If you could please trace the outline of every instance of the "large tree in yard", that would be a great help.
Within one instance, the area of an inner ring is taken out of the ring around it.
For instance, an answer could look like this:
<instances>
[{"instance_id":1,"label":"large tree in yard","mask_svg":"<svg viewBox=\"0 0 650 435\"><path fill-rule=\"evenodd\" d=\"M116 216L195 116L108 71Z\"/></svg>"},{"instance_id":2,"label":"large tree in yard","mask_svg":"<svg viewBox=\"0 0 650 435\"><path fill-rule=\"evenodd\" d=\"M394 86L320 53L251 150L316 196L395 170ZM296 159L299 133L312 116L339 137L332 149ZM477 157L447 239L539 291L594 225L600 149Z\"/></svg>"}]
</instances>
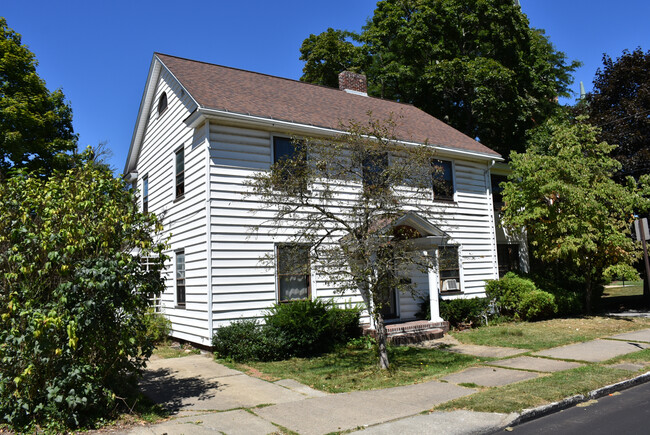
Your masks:
<instances>
[{"instance_id":1,"label":"large tree in yard","mask_svg":"<svg viewBox=\"0 0 650 435\"><path fill-rule=\"evenodd\" d=\"M644 174L650 174L650 51L644 53L640 47L632 52L626 51L614 61L610 56L603 56L603 67L596 72L593 92L587 98L587 107L591 122L601 128L600 139L617 146L611 155L623 164L617 176L621 180L630 175L637 179Z\"/></svg>"},{"instance_id":2,"label":"large tree in yard","mask_svg":"<svg viewBox=\"0 0 650 435\"><path fill-rule=\"evenodd\" d=\"M75 150L77 145L72 126L72 111L60 89L51 93L36 72L37 62L34 55L21 41L21 36L8 27L5 19L0 16L0 176L11 168L26 168L33 171L38 170L41 175L48 175L55 168L64 166L70 162L67 158L60 159L63 153Z\"/></svg>"},{"instance_id":3,"label":"large tree in yard","mask_svg":"<svg viewBox=\"0 0 650 435\"><path fill-rule=\"evenodd\" d=\"M574 268L584 280L585 309L589 312L595 287L599 282L605 269L614 264L631 264L638 254L638 247L629 235L634 208L641 200L636 183L631 179L624 185L615 182L612 177L621 165L609 155L616 146L598 140L599 129L587 123L584 118L580 117L572 124L565 121L549 121L533 138L531 147L524 153L513 153L511 163L512 173L504 187L503 195L505 203L503 218L507 224L513 227L526 228L533 255L548 265L560 261Z\"/></svg>"},{"instance_id":4,"label":"large tree in yard","mask_svg":"<svg viewBox=\"0 0 650 435\"><path fill-rule=\"evenodd\" d=\"M346 133L334 138L303 138L286 145L287 153L267 172L258 173L251 182L250 195L258 199L270 212L270 218L263 225L286 240L285 246L294 246L293 252L285 250L286 259L280 258L280 262L294 268L305 263L305 257L309 254L312 269L340 293L348 291L361 294L377 331L380 368L386 369L389 365L383 312L390 303L388 296L392 290L406 292L414 290L413 284L406 278L415 270L433 267L431 260L418 243L422 241L418 232L400 222L408 215L416 214L426 220L432 217L431 206L432 183L444 190L446 184L440 179L440 168L434 164L434 152L429 146L407 146L393 139L394 120L379 121L371 118L369 125L352 122L345 127ZM273 255L267 259L273 264Z\"/></svg>"},{"instance_id":5,"label":"large tree in yard","mask_svg":"<svg viewBox=\"0 0 650 435\"><path fill-rule=\"evenodd\" d=\"M541 30L531 28L527 18L513 0L384 0L378 2L373 16L358 35L330 29L318 35L310 35L303 43L300 59L306 61L301 80L331 85L342 68L354 69L367 75L370 94L413 104L507 157L511 150L525 151L526 132L552 115L557 109L556 97L569 95L568 85L572 82L571 73L579 64L575 62L568 62L564 54L556 50Z\"/></svg>"}]
</instances>

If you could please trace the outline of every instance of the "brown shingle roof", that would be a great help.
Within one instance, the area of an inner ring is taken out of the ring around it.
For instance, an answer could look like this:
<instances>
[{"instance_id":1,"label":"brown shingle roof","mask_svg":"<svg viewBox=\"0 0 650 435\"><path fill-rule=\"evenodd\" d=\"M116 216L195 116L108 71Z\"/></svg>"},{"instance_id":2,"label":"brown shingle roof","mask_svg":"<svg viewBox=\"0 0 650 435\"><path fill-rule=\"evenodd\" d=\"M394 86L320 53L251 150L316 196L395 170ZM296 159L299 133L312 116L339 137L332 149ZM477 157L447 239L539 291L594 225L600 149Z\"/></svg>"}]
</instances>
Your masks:
<instances>
[{"instance_id":1,"label":"brown shingle roof","mask_svg":"<svg viewBox=\"0 0 650 435\"><path fill-rule=\"evenodd\" d=\"M400 140L429 144L498 156L499 154L439 120L413 106L382 99L351 94L340 90L272 76L156 53L158 57L202 107L315 126L336 129L350 120L361 122L367 121L369 110L375 119L385 119L392 115L397 121L396 135Z\"/></svg>"}]
</instances>

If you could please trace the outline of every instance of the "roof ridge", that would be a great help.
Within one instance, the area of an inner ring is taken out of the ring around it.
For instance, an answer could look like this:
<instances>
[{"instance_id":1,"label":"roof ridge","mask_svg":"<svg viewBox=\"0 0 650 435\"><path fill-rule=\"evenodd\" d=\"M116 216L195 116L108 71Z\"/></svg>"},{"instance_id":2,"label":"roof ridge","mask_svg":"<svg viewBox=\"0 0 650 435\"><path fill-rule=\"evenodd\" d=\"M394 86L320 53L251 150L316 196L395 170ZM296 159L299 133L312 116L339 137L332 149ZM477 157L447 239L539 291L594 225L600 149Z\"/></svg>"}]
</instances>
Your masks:
<instances>
[{"instance_id":1,"label":"roof ridge","mask_svg":"<svg viewBox=\"0 0 650 435\"><path fill-rule=\"evenodd\" d=\"M353 95L357 97L366 98L397 104L414 108L419 110L423 110L418 108L413 104L369 95L363 96L346 92L339 89L324 85L312 83L284 77L248 70L241 68L232 67L210 62L186 58L184 57L167 54L159 52L154 52L154 55L159 56L160 55L194 63L198 63L210 66L214 66L236 71L253 74L266 77L283 80L295 83L312 86L327 90L341 92L346 95Z\"/></svg>"}]
</instances>

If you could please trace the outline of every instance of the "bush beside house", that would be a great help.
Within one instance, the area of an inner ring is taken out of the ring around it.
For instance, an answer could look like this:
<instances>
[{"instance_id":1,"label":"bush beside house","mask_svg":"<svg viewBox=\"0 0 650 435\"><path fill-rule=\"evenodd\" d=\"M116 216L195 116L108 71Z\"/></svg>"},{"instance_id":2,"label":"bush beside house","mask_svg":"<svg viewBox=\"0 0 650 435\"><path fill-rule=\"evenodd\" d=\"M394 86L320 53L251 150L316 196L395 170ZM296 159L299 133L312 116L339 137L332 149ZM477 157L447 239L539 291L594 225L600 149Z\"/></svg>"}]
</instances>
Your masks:
<instances>
[{"instance_id":1,"label":"bush beside house","mask_svg":"<svg viewBox=\"0 0 650 435\"><path fill-rule=\"evenodd\" d=\"M300 300L287 303L277 304L269 310L265 316L265 324L260 324L255 320L239 320L218 329L213 338L212 343L217 356L238 361L269 361L286 359L292 357L306 357L315 356L332 350L336 345L343 344L351 339L359 337L361 332L359 324L360 312L359 308L341 308L319 300Z\"/></svg>"}]
</instances>

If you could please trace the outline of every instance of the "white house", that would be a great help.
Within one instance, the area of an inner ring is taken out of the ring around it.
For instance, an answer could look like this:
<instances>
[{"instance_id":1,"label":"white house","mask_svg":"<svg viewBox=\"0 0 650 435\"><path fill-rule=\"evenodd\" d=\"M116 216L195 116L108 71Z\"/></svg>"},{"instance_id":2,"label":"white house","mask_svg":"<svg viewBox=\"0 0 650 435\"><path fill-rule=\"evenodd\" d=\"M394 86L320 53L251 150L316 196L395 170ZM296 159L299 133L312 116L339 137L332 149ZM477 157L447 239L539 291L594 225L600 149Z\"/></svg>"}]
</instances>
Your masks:
<instances>
[{"instance_id":1,"label":"white house","mask_svg":"<svg viewBox=\"0 0 650 435\"><path fill-rule=\"evenodd\" d=\"M400 118L396 134L404 143L435 147L452 193L435 197L443 224L432 225L426 217L410 216L405 224L413 226L424 236L440 236L434 255L457 256L458 267L412 276L423 298L430 294L433 322L439 321L438 298L472 297L484 295L484 281L499 277L499 253L503 271L518 261L519 251L497 227L493 204L491 171L502 159L500 155L413 106L366 96L364 76L342 72L340 90L156 53L152 60L125 167L125 175L141 192L142 209L161 215L166 233L171 234L166 278L167 288L160 300L160 308L172 321L174 338L209 346L215 329L237 319L259 317L275 302L292 297L335 298L339 301L362 302L358 294L339 295L314 273L305 277L303 287L287 289L280 267L270 268L259 260L266 254L281 256L283 239L262 232L252 236L250 230L262 218L251 212L259 207L252 198L243 196L244 182L255 172L267 170L290 136L325 136L338 134L342 120L366 120L369 111L380 120L392 114ZM392 313L395 321L413 320L421 300L411 295L399 295Z\"/></svg>"}]
</instances>

